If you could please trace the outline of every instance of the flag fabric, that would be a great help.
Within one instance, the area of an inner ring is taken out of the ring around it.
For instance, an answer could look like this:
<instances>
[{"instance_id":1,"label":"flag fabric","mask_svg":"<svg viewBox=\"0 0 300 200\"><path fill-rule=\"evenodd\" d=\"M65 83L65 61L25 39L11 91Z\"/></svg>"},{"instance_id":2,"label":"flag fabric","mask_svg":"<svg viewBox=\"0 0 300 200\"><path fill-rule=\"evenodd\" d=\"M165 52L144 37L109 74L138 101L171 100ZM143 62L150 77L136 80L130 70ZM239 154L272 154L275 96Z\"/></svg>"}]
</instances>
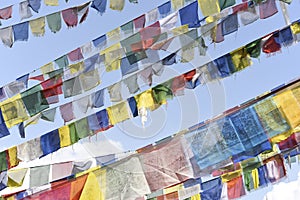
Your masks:
<instances>
[{"instance_id":1,"label":"flag fabric","mask_svg":"<svg viewBox=\"0 0 300 200\"><path fill-rule=\"evenodd\" d=\"M14 6L10 6L0 9L0 19L2 19L6 20L12 17L12 7Z\"/></svg>"},{"instance_id":2,"label":"flag fabric","mask_svg":"<svg viewBox=\"0 0 300 200\"><path fill-rule=\"evenodd\" d=\"M50 32L56 33L61 30L61 17L60 12L55 12L57 13L50 14L46 16L47 23L49 28L52 31Z\"/></svg>"},{"instance_id":3,"label":"flag fabric","mask_svg":"<svg viewBox=\"0 0 300 200\"><path fill-rule=\"evenodd\" d=\"M44 110L50 107L42 91L42 89L40 85L37 85L21 93L21 97L26 109L31 117Z\"/></svg>"},{"instance_id":4,"label":"flag fabric","mask_svg":"<svg viewBox=\"0 0 300 200\"><path fill-rule=\"evenodd\" d=\"M40 141L41 148L43 152L43 156L47 155L60 149L60 140L59 133L58 129L56 129L46 134L41 136Z\"/></svg>"},{"instance_id":5,"label":"flag fabric","mask_svg":"<svg viewBox=\"0 0 300 200\"><path fill-rule=\"evenodd\" d=\"M0 105L3 117L4 120L7 127L7 128L11 128L11 127L20 123L24 121L29 117L27 113L27 111L23 102L21 98L21 94L19 94L15 96L6 100L2 101Z\"/></svg>"},{"instance_id":6,"label":"flag fabric","mask_svg":"<svg viewBox=\"0 0 300 200\"><path fill-rule=\"evenodd\" d=\"M28 0L29 4L29 6L34 12L38 13L39 10L41 5L41 0Z\"/></svg>"},{"instance_id":7,"label":"flag fabric","mask_svg":"<svg viewBox=\"0 0 300 200\"><path fill-rule=\"evenodd\" d=\"M26 19L32 17L32 15L31 11L29 7L29 2L27 1L22 1L24 2L20 2L19 5L19 13L21 21L22 19Z\"/></svg>"},{"instance_id":8,"label":"flag fabric","mask_svg":"<svg viewBox=\"0 0 300 200\"><path fill-rule=\"evenodd\" d=\"M105 14L107 4L107 0L95 0L93 1L92 2L91 7L95 9L102 15L104 12Z\"/></svg>"},{"instance_id":9,"label":"flag fabric","mask_svg":"<svg viewBox=\"0 0 300 200\"><path fill-rule=\"evenodd\" d=\"M124 7L125 3L125 0L110 0L110 8L113 10L122 11Z\"/></svg>"},{"instance_id":10,"label":"flag fabric","mask_svg":"<svg viewBox=\"0 0 300 200\"><path fill-rule=\"evenodd\" d=\"M46 165L44 166L34 167L30 168L30 184L29 182L30 187L36 187L44 185L48 183L49 183L49 179L50 165Z\"/></svg>"},{"instance_id":11,"label":"flag fabric","mask_svg":"<svg viewBox=\"0 0 300 200\"><path fill-rule=\"evenodd\" d=\"M171 11L171 1L169 1L165 3L159 6L158 5L158 10L160 14L161 19L162 18L168 15Z\"/></svg>"},{"instance_id":12,"label":"flag fabric","mask_svg":"<svg viewBox=\"0 0 300 200\"><path fill-rule=\"evenodd\" d=\"M65 123L70 121L74 119L75 119L75 117L73 111L73 103L71 102L64 104L59 107L61 115L61 116L63 119Z\"/></svg>"},{"instance_id":13,"label":"flag fabric","mask_svg":"<svg viewBox=\"0 0 300 200\"><path fill-rule=\"evenodd\" d=\"M31 30L31 31L34 36L43 36L45 33L45 17L41 17L34 20L31 20L29 23Z\"/></svg>"},{"instance_id":14,"label":"flag fabric","mask_svg":"<svg viewBox=\"0 0 300 200\"><path fill-rule=\"evenodd\" d=\"M64 127L60 127L58 130L60 141L60 146L61 148L64 147L71 145L71 140L69 130L69 126L62 126Z\"/></svg>"},{"instance_id":15,"label":"flag fabric","mask_svg":"<svg viewBox=\"0 0 300 200\"><path fill-rule=\"evenodd\" d=\"M69 8L67 9L62 11L61 14L62 12L62 17L64 21L68 27L73 27L77 26L78 21L78 17L77 8Z\"/></svg>"},{"instance_id":16,"label":"flag fabric","mask_svg":"<svg viewBox=\"0 0 300 200\"><path fill-rule=\"evenodd\" d=\"M191 28L196 28L200 26L200 21L198 17L198 2L196 1L179 10L180 18L181 22L181 26L182 25L188 24L188 27Z\"/></svg>"},{"instance_id":17,"label":"flag fabric","mask_svg":"<svg viewBox=\"0 0 300 200\"><path fill-rule=\"evenodd\" d=\"M13 43L13 30L12 26L9 27L0 29L0 37L3 44L9 47L12 47Z\"/></svg>"},{"instance_id":18,"label":"flag fabric","mask_svg":"<svg viewBox=\"0 0 300 200\"><path fill-rule=\"evenodd\" d=\"M29 22L22 22L24 23L20 23L12 26L13 29L14 41L27 41L28 39L28 34Z\"/></svg>"},{"instance_id":19,"label":"flag fabric","mask_svg":"<svg viewBox=\"0 0 300 200\"><path fill-rule=\"evenodd\" d=\"M128 104L126 100L125 102L123 102L119 103L107 108L107 111L109 118L111 124L114 125L117 123L124 121L130 118Z\"/></svg>"},{"instance_id":20,"label":"flag fabric","mask_svg":"<svg viewBox=\"0 0 300 200\"><path fill-rule=\"evenodd\" d=\"M117 82L119 83L116 83L112 85L107 88L110 98L110 101L113 102L117 102L122 101L122 96L121 91L122 87L121 89L122 85L121 82Z\"/></svg>"},{"instance_id":21,"label":"flag fabric","mask_svg":"<svg viewBox=\"0 0 300 200\"><path fill-rule=\"evenodd\" d=\"M41 148L40 137L26 142L17 146L17 157L22 161L30 161L38 158L43 155L43 152Z\"/></svg>"}]
</instances>

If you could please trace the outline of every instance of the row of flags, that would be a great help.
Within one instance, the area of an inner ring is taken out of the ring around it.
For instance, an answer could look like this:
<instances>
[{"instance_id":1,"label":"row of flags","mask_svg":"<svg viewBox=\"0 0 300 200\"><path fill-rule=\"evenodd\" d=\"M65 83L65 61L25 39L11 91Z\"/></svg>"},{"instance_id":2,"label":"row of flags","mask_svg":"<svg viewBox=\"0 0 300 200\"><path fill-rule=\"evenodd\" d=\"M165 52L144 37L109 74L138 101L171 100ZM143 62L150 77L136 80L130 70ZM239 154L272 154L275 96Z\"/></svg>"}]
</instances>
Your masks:
<instances>
[{"instance_id":1,"label":"row of flags","mask_svg":"<svg viewBox=\"0 0 300 200\"><path fill-rule=\"evenodd\" d=\"M193 132L188 133L178 141L174 140L168 143L168 149L174 148L173 154L167 157L180 156L180 162L173 166L172 173L177 172L181 177L166 181L161 181L158 174L151 183L148 178L153 178L153 174L142 173L136 180L146 182L145 187L141 189L143 194L158 190L171 185L175 184L193 176L197 173L201 173L201 169L206 169L227 160L236 163L257 155L261 152L272 149L269 140L276 143L288 138L292 133L287 130L297 130L299 123L293 115L297 111L298 99L298 87L283 94L276 95L267 106L282 121L268 122L267 114L270 110L264 111L266 104L261 111L256 107L246 108L224 118L211 126L202 127ZM63 147L71 145L81 139L107 129L115 124L135 116L148 110L156 109L158 105L164 104L176 94L178 88L173 88L174 84L182 81L179 89L186 88L194 88L201 83L201 76L204 72L198 73L203 69L197 69L158 85L140 94L125 100L113 97L119 103L87 117L48 133L27 143L26 147L30 151L21 151L29 155L28 160L47 155ZM49 99L43 97L45 91L39 85L10 98L15 105L6 109L9 112L14 113L20 118L18 124L29 115L32 117L48 108ZM249 58L251 48L242 48L215 60L206 69L206 75L223 78L250 65ZM275 53L283 46L290 46L294 40L290 26L289 27L263 38L260 42L255 41L255 49L262 44L264 53ZM134 166L134 171L147 168L151 172L153 165L153 158L158 157L158 152L152 154L153 150L148 146L141 158L131 158L130 163L120 167ZM17 146L1 153L3 171L16 165L19 151ZM191 165L193 169L188 169L188 160L177 145L187 142L194 161ZM69 104L65 104L60 107L62 117L68 122L74 119L68 111L73 110L71 101L71 109ZM199 27L198 17L179 17L190 28ZM228 30L226 24L231 24L232 21L237 21L237 16L228 16L230 23L222 21L222 36L234 32L235 28ZM111 50L104 54L104 62L109 65L115 64L112 59ZM6 130L5 123L10 123L5 112L2 111L1 129ZM88 174L86 185L94 185L95 176ZM163 62L172 64L176 63L176 53ZM75 62L84 58L79 56L77 51L73 60L69 56L68 59ZM166 158L157 162L169 170ZM202 141L207 141L206 149L197 149ZM126 59L132 55L133 49L132 44L127 51ZM121 173L116 179L110 180L110 184L115 185L120 179ZM55 87L61 85L63 81L59 80L53 86L53 82L47 84ZM55 97L58 90L52 88L48 92ZM23 104L24 113L14 108ZM30 103L33 98L41 101L34 105ZM248 124L243 124L243 118L251 119ZM36 171L32 173L38 176L45 173ZM137 18L135 25L139 26L141 18ZM113 171L106 176L111 177L117 172ZM190 9L199 8L192 3ZM232 137L230 130L235 132L236 137ZM6 103L1 102L1 109L5 107ZM255 138L251 138L253 132L257 133ZM114 91L110 93L118 96L118 92ZM76 80L71 84L73 91ZM108 196L117 192L107 192ZM208 156L207 150L214 153ZM185 166L182 170L174 168ZM287 107L285 100L290 101ZM244 180L239 177L238 183ZM210 134L219 130L218 134ZM214 73L209 72L213 67ZM155 147L156 152L161 148ZM173 173L166 176L173 177ZM54 115L49 112L47 116ZM100 195L96 190L95 195ZM27 144L34 141L32 145ZM186 13L181 10L181 14ZM129 47L125 45L125 49ZM207 155L204 159L203 155Z\"/></svg>"},{"instance_id":2,"label":"row of flags","mask_svg":"<svg viewBox=\"0 0 300 200\"><path fill-rule=\"evenodd\" d=\"M0 97L3 100L6 96L11 97L26 88L28 84L28 78L32 79L43 80L49 79L53 74L58 73L61 68L74 68L80 68L83 64L78 62L85 58L87 63L92 59L91 55L96 51L102 50L100 54L106 65L106 71L114 70L120 68L121 63L120 59L125 56L129 62L129 67L136 68L135 62L136 63L141 66L145 63L137 63L137 62L146 58L147 56L143 50L149 49L156 50L168 50L169 43L177 36L189 31L189 24L193 21L199 21L196 15L189 17L190 21L188 21L181 19L182 26L176 27L178 20L178 15L175 13L144 28L145 24L149 24L153 22L143 15L130 22L107 33L80 47L75 49L51 62L28 74L26 74L16 79L16 81L12 82L1 88ZM217 28L222 26L224 30L230 29L236 31L238 26L237 24L230 24L229 16L220 22L215 30L213 26L207 29L205 25L200 27L200 33L203 37L207 37L207 31L211 32L210 37L214 42L223 41L225 33L221 29ZM197 2L195 2L183 9L182 13L189 12L197 8ZM184 40L197 38L198 37L188 33L185 38L180 39L181 46L183 46ZM205 42L200 37L199 42L202 40L202 47L200 55L204 55L206 49ZM184 47L185 50L182 56L188 58L189 54L188 48ZM239 9L238 14L246 12L245 10ZM127 72L122 71L122 75L126 75ZM34 75L37 71L42 74ZM138 51L138 55L136 55L134 51ZM111 57L116 55L117 59ZM243 9L248 7L244 5ZM143 45L138 43L142 41ZM172 32L168 31L173 28Z\"/></svg>"},{"instance_id":3,"label":"row of flags","mask_svg":"<svg viewBox=\"0 0 300 200\"><path fill-rule=\"evenodd\" d=\"M195 143L194 147L191 145L193 152L203 152L200 157L195 157L200 168L205 168L231 156L237 162L246 158L245 154L249 156L254 156L259 152L266 150L270 148L269 140L277 143L289 137L292 132L289 130L299 130L299 120L296 113L299 112L299 89L296 85L287 91L258 102L254 105L241 109L236 109L234 114L225 117L198 129L196 133L186 134L187 139L192 145L194 142L195 135L200 134L195 138L203 138L197 142L202 143L206 141L206 137L211 138L218 138L219 143L213 144L208 143L202 144ZM147 111L156 109L161 105L165 104L176 95L180 95L185 88L193 89L200 84L204 84L208 81L218 80L241 70L240 65L228 65L229 58L226 54L224 57L225 61L219 62L220 58L206 65L183 74L151 88L124 101L123 99L116 100L117 104L101 110L95 113L73 122L74 117L73 108L77 104L67 103L60 107L62 118L69 124L41 136L23 144L29 149L21 151L28 154L27 159L32 160L52 153L63 147L71 145L82 139L108 129L116 124L133 117L140 116L143 120L147 118ZM13 167L18 163L12 165L10 160L15 156L10 156L10 149L2 152L4 158L2 164L3 170ZM103 105L103 91L99 90L91 96L94 96L92 103L93 107L101 108ZM82 110L86 111L91 104L84 101L76 106ZM48 120L53 119L54 113L49 111L40 117ZM18 107L15 106L5 110L2 104L1 110L5 117L8 113L3 111L12 112ZM20 120L25 116L17 108L16 116ZM5 123L1 123L2 133L8 133ZM19 101L11 102L10 106L19 103L23 100L20 97ZM256 150L247 152L247 148L256 148ZM119 98L115 89L112 93ZM33 109L39 108L35 105L30 107ZM197 149L203 146L210 145L206 148ZM221 141L220 136L221 132L224 137ZM29 102L34 98L31 96L28 101ZM276 116L276 121L271 117ZM226 72L226 76L221 76ZM272 116L268 116L271 111ZM247 117L247 121L242 119ZM243 137L238 135L243 133ZM231 53L228 55L235 55Z\"/></svg>"},{"instance_id":4,"label":"row of flags","mask_svg":"<svg viewBox=\"0 0 300 200\"><path fill-rule=\"evenodd\" d=\"M6 193L3 197L18 199L27 199L58 196L65 197L70 197L77 199L84 199L89 198L104 199L119 198L123 195L130 199L162 199L166 198L179 199L184 199L188 198L197 199L218 199L222 198L235 199L247 194L247 193L265 186L276 183L286 176L287 165L291 165L291 157L298 155L299 134L295 133L286 139L276 144L274 143L272 148L267 151L259 152L257 156L253 156L235 163L228 161L219 163L209 168L198 168L194 161L196 156L200 156L199 152L191 154L189 142L183 139L186 137L180 134L167 138L137 150L135 154L124 154L122 159L117 159L116 155L107 155L96 158L96 168L90 160L82 162L65 162L48 165L44 165L27 168L17 168L1 172L1 184L2 189L8 188L15 189L13 194ZM76 197L74 196L75 192L69 186L79 182L76 182L86 176L82 182L81 189L76 190ZM57 190L57 185L59 185L63 191ZM91 192L89 187L93 187L95 191ZM209 142L220 142L211 139ZM195 141L202 139L195 137ZM284 159L288 160L285 165Z\"/></svg>"},{"instance_id":5,"label":"row of flags","mask_svg":"<svg viewBox=\"0 0 300 200\"><path fill-rule=\"evenodd\" d=\"M43 36L45 33L46 21L49 29L54 33L60 31L62 22L63 20L67 27L72 27L77 26L78 23L82 23L87 17L89 10L89 5L101 13L105 11L106 1L99 0L95 0L79 6L65 9L65 10L57 12L32 20L20 23L4 28L0 29L0 38L5 46L12 47L15 41L27 41L29 37L29 26L33 36ZM259 18L264 19L269 17L278 12L276 5L275 0L269 0L259 4L259 15L256 10L256 5L253 1L241 3L229 9L223 10L223 13L227 13L225 18L221 24L219 29L222 30L223 35L230 34L238 29L238 22L237 13L240 12L241 21L243 25L247 25L255 21ZM180 13L181 25L188 24L190 28L200 27L200 22L198 14L198 2L196 1L185 6L181 3L175 8L180 10L172 9L171 2L170 0L157 8L147 13L140 16L132 21L136 29L143 28L147 19L149 21L155 21L159 18L164 18L171 14L172 11ZM221 12L216 10L213 17L205 17L210 15L204 15L204 19L206 18L206 22L208 23L219 20L222 15L215 15ZM114 7L113 4L117 7L122 7L122 1L124 4L124 0L116 0L121 2L111 3L110 8ZM199 0L200 7L204 10L207 6L204 1ZM131 25L129 21L128 23L124 24L126 31L129 31ZM23 11L29 15L24 17L32 16L28 6L28 11ZM216 38L215 42L220 42L223 38ZM234 5L235 1L231 4L226 7ZM230 9L234 12L229 15ZM180 8L181 5L184 8Z\"/></svg>"},{"instance_id":6,"label":"row of flags","mask_svg":"<svg viewBox=\"0 0 300 200\"><path fill-rule=\"evenodd\" d=\"M42 5L42 0L27 0L21 2L17 4L10 5L3 8L0 8L0 19L3 20L8 20L15 16L15 14L18 14L21 20L27 19L32 17L33 16L32 11L36 13L39 13ZM90 1L87 3L93 2L93 6L98 12L102 13L106 10L107 0L104 1L100 0L93 0L95 1ZM119 10L124 7L125 1L111 0L110 3L110 8L113 10ZM43 0L44 4L47 6L59 6L59 0ZM138 3L138 1L136 0L129 0L130 3ZM19 12L14 14L14 10L19 10ZM68 3L68 0L65 0L66 3ZM103 12L100 11L104 8ZM115 5L120 4L117 6Z\"/></svg>"},{"instance_id":7,"label":"row of flags","mask_svg":"<svg viewBox=\"0 0 300 200\"><path fill-rule=\"evenodd\" d=\"M123 101L122 92L122 87L126 87L130 94L138 96L137 93L140 89L138 78L139 77L151 86L153 75L161 75L165 66L176 64L178 59L177 51L151 65L138 73L134 73L138 70L138 66L130 65L126 56L121 60L120 65L123 76L124 75L133 73L132 75L121 81L96 91L79 99L57 106L49 108L51 104L55 104L59 102L58 96L62 94L66 98L78 95L88 91L94 88L100 84L100 79L98 71L98 66L101 62L101 55L97 54L84 61L74 64L68 69L71 74L62 69L54 71L45 71L51 74L50 79L46 80L40 78L41 83L14 96L3 101L0 105L2 113L2 123L3 131L1 134L2 137L9 135L8 128L21 123L21 132L24 132L23 122L27 120L26 125L37 123L40 118L45 120L54 122L56 109L60 109L62 119L66 123L79 118L87 113L89 108L101 108L104 104L104 92L107 91L111 102L119 102ZM199 84L227 77L234 73L244 69L252 64L250 57L255 58L259 57L261 50L266 53L274 53L280 50L282 46L291 46L295 40L293 35L298 33L299 22L295 22L290 26L274 32L271 34L251 42L245 46L233 51L218 58L204 66L172 79L162 84L160 90L170 91L170 94L163 94L166 96L178 95L185 88L193 89ZM195 29L183 34L184 35L195 35L190 42L197 43L194 48L199 46L197 34ZM160 105L166 100L157 98L155 102ZM147 54L152 53L157 53L152 51L147 50ZM155 86L152 90L157 90L158 86ZM188 51L191 56L194 51ZM185 57L180 62L186 62ZM158 53L155 57L159 58ZM155 92L153 96L157 96Z\"/></svg>"},{"instance_id":8,"label":"row of flags","mask_svg":"<svg viewBox=\"0 0 300 200\"><path fill-rule=\"evenodd\" d=\"M118 47L115 51L120 52L119 48L123 48L127 56L120 60L116 54L110 55L111 52L106 49L85 60L68 66L68 73L61 68L54 71L54 67L53 63L49 63L42 68L43 74L48 74L51 78L45 81L43 76L31 77L31 79L36 79L44 82L14 96L14 95L24 88L28 80L28 76L16 81L11 87L7 87L5 91L14 91L13 97L1 102L1 107L3 116L3 120L9 128L22 122L49 108L49 104L58 103L59 101L57 96L63 93L65 98L77 95L90 90L100 84L100 78L95 64L104 63L108 72L107 67L111 68L115 70L121 67L122 74L124 75L132 73L138 70L137 66L133 65L146 57L140 57L132 60L132 52L138 52L131 48L135 43L140 43L141 39L133 40L127 38L120 42ZM223 78L252 64L251 63L250 57L258 57L260 53L261 44L263 40L262 50L266 53L271 53L280 50L281 46L290 46L294 41L292 29L297 33L295 29L298 25L297 21L290 27L281 30L253 42L242 48L236 50L213 61L218 67L210 67L211 75L210 79ZM158 62L147 68L140 73L141 77L151 85L153 72L158 76L161 72L164 65L171 65L176 63L176 53L173 53ZM178 35L181 42L180 36L184 36L191 40L189 42L197 44L196 47L204 49L204 52L199 50L200 55L205 55L205 43L198 43L199 39L204 40L198 34L197 29L189 31L186 29L184 34ZM110 98L113 103L122 100L120 83L117 83L107 88L110 94ZM68 60L75 61L83 59L80 47L61 59L61 63L68 63ZM133 76L123 81L131 93L136 93L139 89L137 82L137 76ZM190 46L190 43L184 43L182 48L181 62L187 62L193 59L194 49L190 48L184 50L184 46ZM69 115L72 110L72 102L61 106L71 108L65 115ZM145 49L141 48L138 53L143 53L147 56ZM161 31L159 26L154 33L160 34ZM86 103L89 101L88 97L83 100L77 100ZM86 104L84 114L90 105ZM75 118L72 117L64 121L67 122ZM54 117L55 113L55 108L51 110ZM3 136L8 135L8 132L3 132ZM115 45L107 49L112 50ZM188 52L189 56L183 54ZM167 40L168 44L171 41ZM20 85L20 90L17 89ZM31 100L36 98L36 101Z\"/></svg>"}]
</instances>

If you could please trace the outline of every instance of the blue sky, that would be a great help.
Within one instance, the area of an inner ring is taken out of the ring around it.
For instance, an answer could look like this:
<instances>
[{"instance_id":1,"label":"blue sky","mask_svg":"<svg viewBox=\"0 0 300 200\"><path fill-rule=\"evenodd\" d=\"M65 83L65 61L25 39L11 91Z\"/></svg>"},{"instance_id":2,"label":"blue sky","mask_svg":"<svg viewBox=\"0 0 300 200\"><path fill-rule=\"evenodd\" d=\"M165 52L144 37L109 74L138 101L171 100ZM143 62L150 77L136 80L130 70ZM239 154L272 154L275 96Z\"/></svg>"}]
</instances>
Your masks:
<instances>
[{"instance_id":1,"label":"blue sky","mask_svg":"<svg viewBox=\"0 0 300 200\"><path fill-rule=\"evenodd\" d=\"M300 72L297 60L300 50L300 45L296 44L291 47L282 49L282 52L273 56L261 55L260 60L253 60L253 65L239 73L223 80L199 87L193 91L186 91L185 95L174 99L166 105L150 114L151 118L144 129L140 123L140 119L124 122L102 134L109 139L121 143L124 150L133 150L151 143L189 127L201 121L212 117L229 108L233 107L281 84L300 76ZM62 30L55 34L51 33L47 27L45 37L34 37L30 34L28 42L17 42L11 49L0 45L0 65L2 70L0 82L2 86L31 71L55 59L113 29L167 1L151 0L152 1L140 0L138 4L130 4L127 0L125 8L122 12L114 11L109 9L101 16L91 9L87 19L84 23L74 28L66 28L64 24ZM276 15L268 19L258 21L244 27L240 27L238 32L225 36L225 42L215 45L209 45L208 56L213 59L244 45L251 41L286 25L280 10ZM0 139L0 150L24 142L28 139L34 138L62 124L56 124L50 125L45 123L38 128L34 127L28 127L26 139L20 139L17 131L13 127L11 136ZM60 7L46 7L43 3L39 14L34 14L34 18L66 8L71 5L78 5L87 1L79 0L67 3L62 2ZM160 82L172 74L178 74L182 71L196 67L188 64L178 64L165 71L162 77L153 79L156 82ZM294 1L287 7L292 21L298 19L300 6L298 1ZM103 74L103 84L112 77L119 79L117 73ZM8 22L19 23L18 11L14 9L15 18ZM0 2L1 8L10 4ZM3 28L8 23L3 21ZM16 3L19 1L10 1Z\"/></svg>"}]
</instances>

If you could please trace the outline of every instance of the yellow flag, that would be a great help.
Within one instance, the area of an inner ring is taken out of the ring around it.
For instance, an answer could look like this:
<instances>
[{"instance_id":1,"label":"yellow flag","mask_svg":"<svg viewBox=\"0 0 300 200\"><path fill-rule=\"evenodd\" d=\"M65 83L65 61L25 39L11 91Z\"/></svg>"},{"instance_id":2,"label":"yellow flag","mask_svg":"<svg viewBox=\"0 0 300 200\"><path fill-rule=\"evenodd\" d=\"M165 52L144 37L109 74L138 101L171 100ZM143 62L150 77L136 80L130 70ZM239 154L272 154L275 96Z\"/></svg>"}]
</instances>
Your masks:
<instances>
[{"instance_id":1,"label":"yellow flag","mask_svg":"<svg viewBox=\"0 0 300 200\"><path fill-rule=\"evenodd\" d=\"M212 15L220 13L220 9L219 2L218 0L198 0L198 3L200 7L201 11L204 17L205 16L212 16ZM206 22L209 23L213 22L214 20L214 18L212 17L208 17L207 19L206 17Z\"/></svg>"},{"instance_id":2,"label":"yellow flag","mask_svg":"<svg viewBox=\"0 0 300 200\"><path fill-rule=\"evenodd\" d=\"M178 10L184 6L184 0L173 0L171 1L173 10Z\"/></svg>"},{"instance_id":3,"label":"yellow flag","mask_svg":"<svg viewBox=\"0 0 300 200\"><path fill-rule=\"evenodd\" d=\"M94 173L92 171L88 176L82 192L80 198L80 200L104 200L104 197L101 191L100 186Z\"/></svg>"},{"instance_id":4,"label":"yellow flag","mask_svg":"<svg viewBox=\"0 0 300 200\"><path fill-rule=\"evenodd\" d=\"M222 178L222 182L227 182L237 177L241 176L242 172L241 168L240 170L239 170L232 172L227 173L222 175L221 178Z\"/></svg>"},{"instance_id":5,"label":"yellow flag","mask_svg":"<svg viewBox=\"0 0 300 200\"><path fill-rule=\"evenodd\" d=\"M114 10L122 11L124 7L125 1L126 0L110 0L110 7L113 11Z\"/></svg>"},{"instance_id":6,"label":"yellow flag","mask_svg":"<svg viewBox=\"0 0 300 200\"><path fill-rule=\"evenodd\" d=\"M300 23L296 22L294 23L290 26L290 27L292 31L293 34L297 34L300 33Z\"/></svg>"},{"instance_id":7,"label":"yellow flag","mask_svg":"<svg viewBox=\"0 0 300 200\"><path fill-rule=\"evenodd\" d=\"M189 31L188 24L184 25L183 25L176 28L172 29L173 36L177 36L185 33Z\"/></svg>"},{"instance_id":8,"label":"yellow flag","mask_svg":"<svg viewBox=\"0 0 300 200\"><path fill-rule=\"evenodd\" d=\"M107 112L108 112L109 119L112 125L123 121L130 118L130 116L127 101L126 102L122 102L107 108Z\"/></svg>"},{"instance_id":9,"label":"yellow flag","mask_svg":"<svg viewBox=\"0 0 300 200\"><path fill-rule=\"evenodd\" d=\"M195 194L197 195L192 196L190 200L201 200L200 194Z\"/></svg>"},{"instance_id":10,"label":"yellow flag","mask_svg":"<svg viewBox=\"0 0 300 200\"><path fill-rule=\"evenodd\" d=\"M252 170L251 174L252 173L253 182L254 186L254 189L257 189L259 186L259 178L258 169L256 169Z\"/></svg>"},{"instance_id":11,"label":"yellow flag","mask_svg":"<svg viewBox=\"0 0 300 200\"><path fill-rule=\"evenodd\" d=\"M137 108L139 109L144 108L148 109L153 110L155 109L155 105L152 93L152 90L150 89L148 90L147 90L140 94L134 97L137 103Z\"/></svg>"},{"instance_id":12,"label":"yellow flag","mask_svg":"<svg viewBox=\"0 0 300 200\"><path fill-rule=\"evenodd\" d=\"M293 131L292 130L288 130L290 131L287 131L275 136L270 139L271 141L271 143L278 143L284 140L285 140L292 135Z\"/></svg>"},{"instance_id":13,"label":"yellow flag","mask_svg":"<svg viewBox=\"0 0 300 200\"><path fill-rule=\"evenodd\" d=\"M8 181L7 185L10 187L19 187L23 185L23 181L26 174L28 170L27 168L20 168L22 169L18 169L10 170L8 172Z\"/></svg>"},{"instance_id":14,"label":"yellow flag","mask_svg":"<svg viewBox=\"0 0 300 200\"><path fill-rule=\"evenodd\" d=\"M235 71L239 71L251 65L252 63L249 55L244 47L242 47L238 49L230 53L230 54L232 58L233 63L235 67Z\"/></svg>"},{"instance_id":15,"label":"yellow flag","mask_svg":"<svg viewBox=\"0 0 300 200\"><path fill-rule=\"evenodd\" d=\"M9 148L8 151L9 160L10 166L11 167L17 166L19 162L17 156L17 147L15 146L16 147Z\"/></svg>"},{"instance_id":16,"label":"yellow flag","mask_svg":"<svg viewBox=\"0 0 300 200\"><path fill-rule=\"evenodd\" d=\"M30 28L33 35L36 36L43 36L45 33L45 17L40 17L42 18L38 18L34 20L29 21Z\"/></svg>"},{"instance_id":17,"label":"yellow flag","mask_svg":"<svg viewBox=\"0 0 300 200\"><path fill-rule=\"evenodd\" d=\"M184 185L183 184L179 184L175 186L169 188L163 189L163 194L167 194L171 193L176 192L179 190L184 188Z\"/></svg>"},{"instance_id":18,"label":"yellow flag","mask_svg":"<svg viewBox=\"0 0 300 200\"><path fill-rule=\"evenodd\" d=\"M288 90L273 97L274 100L277 105L283 112L289 121L292 128L295 128L300 125L300 101L299 103L293 94L294 93L290 90Z\"/></svg>"},{"instance_id":19,"label":"yellow flag","mask_svg":"<svg viewBox=\"0 0 300 200\"><path fill-rule=\"evenodd\" d=\"M45 65L41 67L40 68L40 69L43 74L47 74L48 73L54 71L54 66L53 62L49 62L51 63L48 63Z\"/></svg>"},{"instance_id":20,"label":"yellow flag","mask_svg":"<svg viewBox=\"0 0 300 200\"><path fill-rule=\"evenodd\" d=\"M58 6L59 5L58 0L44 0L44 3L49 6Z\"/></svg>"},{"instance_id":21,"label":"yellow flag","mask_svg":"<svg viewBox=\"0 0 300 200\"><path fill-rule=\"evenodd\" d=\"M58 129L59 133L60 141L60 147L64 147L69 146L71 145L71 141L69 127L67 124L66 126L64 126Z\"/></svg>"},{"instance_id":22,"label":"yellow flag","mask_svg":"<svg viewBox=\"0 0 300 200\"><path fill-rule=\"evenodd\" d=\"M1 108L4 120L8 128L10 128L13 126L25 121L25 120L29 118L28 113L27 115L26 109L23 102L21 98L21 94L19 94L11 98L4 100L6 101L1 102Z\"/></svg>"},{"instance_id":23,"label":"yellow flag","mask_svg":"<svg viewBox=\"0 0 300 200\"><path fill-rule=\"evenodd\" d=\"M102 198L105 199L106 185L106 169L100 169L95 171L94 172L94 173L97 179L99 185L101 189L102 194Z\"/></svg>"},{"instance_id":24,"label":"yellow flag","mask_svg":"<svg viewBox=\"0 0 300 200\"><path fill-rule=\"evenodd\" d=\"M105 61L106 71L111 71L119 69L120 67L122 55L122 50L120 42L119 42L105 49L100 52L100 55L105 55Z\"/></svg>"},{"instance_id":25,"label":"yellow flag","mask_svg":"<svg viewBox=\"0 0 300 200\"><path fill-rule=\"evenodd\" d=\"M73 74L77 73L83 70L84 69L84 65L82 60L81 62L76 63L71 65L69 65L69 69L72 75Z\"/></svg>"},{"instance_id":26,"label":"yellow flag","mask_svg":"<svg viewBox=\"0 0 300 200\"><path fill-rule=\"evenodd\" d=\"M107 38L112 41L120 41L121 37L120 36L120 29L121 31L120 27L118 27L114 29L113 30L106 33Z\"/></svg>"}]
</instances>

